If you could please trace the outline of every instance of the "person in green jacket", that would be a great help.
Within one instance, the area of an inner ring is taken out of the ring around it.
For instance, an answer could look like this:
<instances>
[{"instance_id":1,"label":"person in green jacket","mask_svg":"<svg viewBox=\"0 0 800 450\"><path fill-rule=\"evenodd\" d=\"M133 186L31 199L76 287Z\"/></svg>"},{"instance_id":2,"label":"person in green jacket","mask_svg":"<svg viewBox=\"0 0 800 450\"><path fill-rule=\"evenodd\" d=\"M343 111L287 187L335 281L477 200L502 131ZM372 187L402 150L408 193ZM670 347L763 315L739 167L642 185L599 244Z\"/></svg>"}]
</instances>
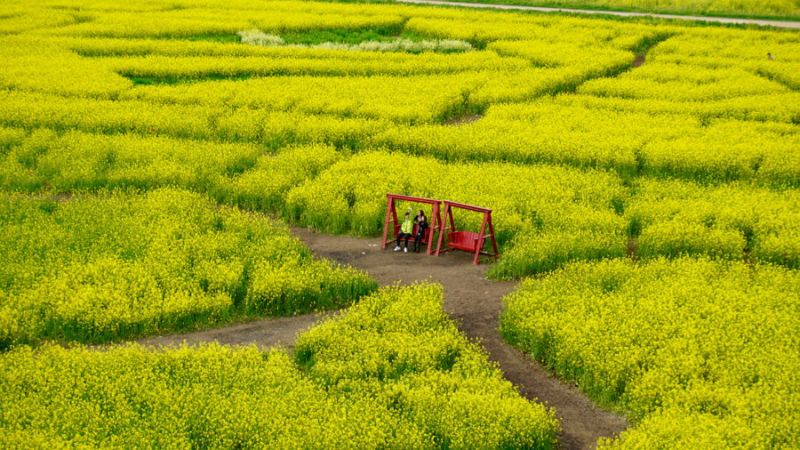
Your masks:
<instances>
[{"instance_id":1,"label":"person in green jacket","mask_svg":"<svg viewBox=\"0 0 800 450\"><path fill-rule=\"evenodd\" d=\"M411 236L412 236L414 223L410 216L410 211L405 213L404 221L402 222L400 231L397 236L397 244L393 251L398 251L401 249L400 244L402 239L404 239L404 252L408 253L408 243Z\"/></svg>"}]
</instances>

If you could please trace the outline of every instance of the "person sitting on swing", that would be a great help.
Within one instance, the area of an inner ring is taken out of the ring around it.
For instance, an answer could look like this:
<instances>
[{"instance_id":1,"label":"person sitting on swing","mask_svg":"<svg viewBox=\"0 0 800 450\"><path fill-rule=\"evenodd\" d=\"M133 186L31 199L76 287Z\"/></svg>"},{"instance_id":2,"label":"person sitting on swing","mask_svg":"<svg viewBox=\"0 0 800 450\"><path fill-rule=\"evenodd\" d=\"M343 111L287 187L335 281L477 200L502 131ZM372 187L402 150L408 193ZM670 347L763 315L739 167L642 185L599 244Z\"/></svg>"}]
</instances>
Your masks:
<instances>
[{"instance_id":1,"label":"person sitting on swing","mask_svg":"<svg viewBox=\"0 0 800 450\"><path fill-rule=\"evenodd\" d=\"M421 246L421 242L426 234L426 231L429 225L427 219L423 210L419 210L418 214L414 220L417 226L417 231L415 236L414 247L414 252L418 252Z\"/></svg>"},{"instance_id":2,"label":"person sitting on swing","mask_svg":"<svg viewBox=\"0 0 800 450\"><path fill-rule=\"evenodd\" d=\"M405 246L403 250L407 253L408 251L408 243L409 239L412 235L414 223L410 217L410 211L405 213L404 221L402 222L400 231L397 236L397 244L393 251L398 251L401 249L400 244L403 238Z\"/></svg>"}]
</instances>

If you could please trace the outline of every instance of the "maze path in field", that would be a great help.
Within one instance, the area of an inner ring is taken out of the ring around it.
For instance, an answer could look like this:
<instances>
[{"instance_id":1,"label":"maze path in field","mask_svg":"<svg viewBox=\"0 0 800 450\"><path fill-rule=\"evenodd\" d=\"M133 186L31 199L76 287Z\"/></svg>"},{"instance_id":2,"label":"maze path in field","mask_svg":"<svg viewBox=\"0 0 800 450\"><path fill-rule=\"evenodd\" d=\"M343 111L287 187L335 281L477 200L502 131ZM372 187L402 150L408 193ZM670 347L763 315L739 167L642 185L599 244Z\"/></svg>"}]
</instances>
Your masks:
<instances>
[{"instance_id":1,"label":"maze path in field","mask_svg":"<svg viewBox=\"0 0 800 450\"><path fill-rule=\"evenodd\" d=\"M190 333L158 336L143 338L137 342L145 345L160 346L166 346L179 345L184 342L189 345L215 341L221 344L236 345L253 343L264 349L276 346L292 349L297 334L306 330L327 314L317 313L286 317L270 318L213 329L209 329Z\"/></svg>"},{"instance_id":2,"label":"maze path in field","mask_svg":"<svg viewBox=\"0 0 800 450\"><path fill-rule=\"evenodd\" d=\"M471 265L471 256L464 253L449 253L438 257L381 250L377 239L367 239L348 236L332 236L297 228L293 230L317 256L327 258L365 270L382 285L398 283L404 284L427 280L442 283L445 294L445 309L457 322L460 328L466 335L482 344L493 361L497 362L507 379L516 385L524 396L540 401L555 409L563 428L560 438L561 447L567 449L593 448L600 437L614 436L628 427L623 417L600 409L575 387L557 380L537 363L505 342L500 335L498 327L503 297L514 289L516 283L491 281L484 278L486 267ZM139 342L151 345L174 345L182 342L193 343L215 341L225 344L256 344L263 348L279 345L291 348L296 334L308 328L325 314L312 314L294 317L268 319L206 331L144 339Z\"/></svg>"}]
</instances>

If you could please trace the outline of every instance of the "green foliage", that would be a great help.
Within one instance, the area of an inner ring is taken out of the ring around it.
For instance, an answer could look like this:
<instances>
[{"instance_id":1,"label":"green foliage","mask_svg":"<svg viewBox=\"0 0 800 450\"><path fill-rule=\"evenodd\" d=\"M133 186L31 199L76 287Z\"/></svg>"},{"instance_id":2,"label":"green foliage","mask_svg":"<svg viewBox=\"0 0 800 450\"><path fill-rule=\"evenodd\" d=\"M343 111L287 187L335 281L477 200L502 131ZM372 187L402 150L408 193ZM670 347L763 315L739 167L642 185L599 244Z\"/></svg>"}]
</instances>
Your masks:
<instances>
[{"instance_id":1,"label":"green foliage","mask_svg":"<svg viewBox=\"0 0 800 450\"><path fill-rule=\"evenodd\" d=\"M284 33L281 36L286 43L312 45L327 42L352 44L356 44L366 41L377 41L393 39L399 36L400 28L386 28L382 29L369 28L365 29L347 29L337 30L333 29L325 30L313 30Z\"/></svg>"}]
</instances>

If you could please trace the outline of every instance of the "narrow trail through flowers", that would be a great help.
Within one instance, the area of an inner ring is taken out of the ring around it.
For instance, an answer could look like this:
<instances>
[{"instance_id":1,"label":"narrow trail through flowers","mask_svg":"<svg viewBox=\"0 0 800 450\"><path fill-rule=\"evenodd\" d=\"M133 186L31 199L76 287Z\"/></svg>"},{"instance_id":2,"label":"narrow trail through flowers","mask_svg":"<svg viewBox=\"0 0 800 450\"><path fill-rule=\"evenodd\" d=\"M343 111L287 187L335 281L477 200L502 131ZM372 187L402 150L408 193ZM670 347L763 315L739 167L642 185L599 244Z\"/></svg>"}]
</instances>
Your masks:
<instances>
[{"instance_id":1,"label":"narrow trail through flowers","mask_svg":"<svg viewBox=\"0 0 800 450\"><path fill-rule=\"evenodd\" d=\"M614 436L624 430L628 424L623 417L600 409L575 387L564 383L549 375L543 367L505 342L500 335L498 327L503 297L514 289L516 283L492 281L485 278L486 266L472 266L471 256L464 253L448 253L437 258L414 253L396 253L389 250L381 250L378 240L322 234L296 227L293 232L319 257L327 258L365 270L382 285L398 283L407 284L419 281L433 281L444 285L445 309L457 322L464 333L482 344L491 359L497 362L507 379L514 383L527 398L536 399L554 408L563 428L560 438L561 449L595 448L598 438ZM262 347L281 345L291 347L297 333L310 327L326 314L310 314L296 317L269 319L188 334L156 337L142 340L141 343L153 345L174 345L182 342L193 343L215 341L225 344L239 344L254 343Z\"/></svg>"}]
</instances>

